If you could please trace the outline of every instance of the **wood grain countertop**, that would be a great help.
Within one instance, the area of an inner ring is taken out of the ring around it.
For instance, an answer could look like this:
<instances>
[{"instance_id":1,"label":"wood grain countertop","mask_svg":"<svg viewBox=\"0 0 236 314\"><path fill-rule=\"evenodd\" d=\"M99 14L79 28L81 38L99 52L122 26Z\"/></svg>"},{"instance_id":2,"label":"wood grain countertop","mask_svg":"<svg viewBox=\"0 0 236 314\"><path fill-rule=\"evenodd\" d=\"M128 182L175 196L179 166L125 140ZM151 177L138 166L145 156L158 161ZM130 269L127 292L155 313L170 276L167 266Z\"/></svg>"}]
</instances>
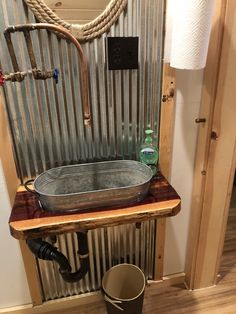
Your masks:
<instances>
[{"instance_id":1,"label":"wood grain countertop","mask_svg":"<svg viewBox=\"0 0 236 314\"><path fill-rule=\"evenodd\" d=\"M159 171L156 176L151 181L148 195L140 202L127 207L89 209L71 213L61 213L43 210L40 206L38 201L38 197L31 193L20 188L16 195L9 222L11 235L17 239L22 239L37 238L69 232L81 230L86 230L129 223L140 222L147 220L176 215L180 210L181 199L174 189L163 176Z\"/></svg>"}]
</instances>

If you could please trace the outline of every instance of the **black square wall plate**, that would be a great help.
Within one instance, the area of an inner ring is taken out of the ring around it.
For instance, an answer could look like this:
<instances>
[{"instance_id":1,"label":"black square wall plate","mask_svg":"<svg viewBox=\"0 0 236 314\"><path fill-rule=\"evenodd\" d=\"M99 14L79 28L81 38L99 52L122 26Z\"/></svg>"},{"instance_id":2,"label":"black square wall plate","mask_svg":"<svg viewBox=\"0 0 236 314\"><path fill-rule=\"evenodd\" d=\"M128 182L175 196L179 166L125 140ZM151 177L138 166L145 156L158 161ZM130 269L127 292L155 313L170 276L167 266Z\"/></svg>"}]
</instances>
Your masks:
<instances>
[{"instance_id":1,"label":"black square wall plate","mask_svg":"<svg viewBox=\"0 0 236 314\"><path fill-rule=\"evenodd\" d=\"M137 69L138 69L138 48L139 38L137 37L108 37L107 40L107 54L108 69L111 70Z\"/></svg>"}]
</instances>

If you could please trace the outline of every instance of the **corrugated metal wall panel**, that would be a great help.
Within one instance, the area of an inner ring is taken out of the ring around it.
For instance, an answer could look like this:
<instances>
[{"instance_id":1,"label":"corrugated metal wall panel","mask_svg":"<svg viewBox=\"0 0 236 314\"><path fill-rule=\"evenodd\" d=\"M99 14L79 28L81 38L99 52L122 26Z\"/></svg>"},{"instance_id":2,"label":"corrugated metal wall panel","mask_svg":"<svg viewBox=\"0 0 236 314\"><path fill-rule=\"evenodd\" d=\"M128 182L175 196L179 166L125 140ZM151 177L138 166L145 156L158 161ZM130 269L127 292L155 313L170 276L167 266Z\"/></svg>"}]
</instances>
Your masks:
<instances>
[{"instance_id":1,"label":"corrugated metal wall panel","mask_svg":"<svg viewBox=\"0 0 236 314\"><path fill-rule=\"evenodd\" d=\"M30 77L26 77L22 83L17 83L6 82L4 89L8 107L8 111L14 145L19 176L23 180L33 177L51 167L95 160L124 159L136 159L139 145L143 138L146 127L150 122L157 136L159 124L159 110L162 64L163 0L130 0L126 11L122 13L117 23L111 28L110 32L103 35L99 38L82 45L89 62L90 90L93 123L91 128L84 127L82 113L79 72L79 65L77 59L77 53L74 46L44 30L31 32L38 66L42 69L60 68L60 79L57 85L50 79L43 81L37 81ZM107 67L105 50L107 36L139 36L139 70L123 70L109 71ZM3 34L4 28L8 25L31 22L35 22L35 18L21 0L1 0L0 5L0 13L2 17L0 23L0 39L1 43L0 60L3 72L13 71ZM12 35L14 45L21 70L31 69L23 34L17 33Z\"/></svg>"},{"instance_id":2,"label":"corrugated metal wall panel","mask_svg":"<svg viewBox=\"0 0 236 314\"><path fill-rule=\"evenodd\" d=\"M136 159L139 146L144 136L144 130L149 122L156 133L155 141L158 145L158 137L162 66L163 21L164 15L164 0L129 0L127 10L121 14L118 21L109 32L90 42L83 44L83 48L89 62L90 90L93 123L91 128L84 127L83 122L81 101L79 65L75 48L47 31L32 31L32 39L36 54L38 67L48 70L57 67L60 71L60 79L57 85L51 80L35 81L32 76L26 77L22 83L5 83L4 90L18 173L22 181L35 176L48 168L81 162L115 159ZM71 284L65 283L58 274L57 265L38 259L38 266L45 300L53 299L97 290L100 286L102 276L107 269L118 263L127 262L136 264L144 271L146 278L153 278L155 238L155 221L142 223L141 229L137 229L133 224L89 231L90 271L81 282ZM107 36L139 36L139 70L108 71L106 61L105 44ZM0 67L5 73L13 70L3 34L5 26L30 22L35 22L35 18L21 0L0 0ZM78 269L79 263L76 253L77 245L74 233L58 236L58 248L68 256L73 267ZM13 34L13 42L21 70L31 69L23 34Z\"/></svg>"}]
</instances>

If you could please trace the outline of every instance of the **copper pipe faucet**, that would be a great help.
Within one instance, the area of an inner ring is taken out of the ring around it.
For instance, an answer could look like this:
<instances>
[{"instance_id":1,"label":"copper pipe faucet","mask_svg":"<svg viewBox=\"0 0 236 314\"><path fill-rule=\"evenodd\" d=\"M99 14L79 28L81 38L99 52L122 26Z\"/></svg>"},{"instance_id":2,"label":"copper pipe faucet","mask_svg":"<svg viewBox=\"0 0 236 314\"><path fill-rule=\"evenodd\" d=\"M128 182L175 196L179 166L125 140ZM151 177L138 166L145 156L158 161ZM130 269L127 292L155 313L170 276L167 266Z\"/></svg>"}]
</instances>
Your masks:
<instances>
[{"instance_id":1,"label":"copper pipe faucet","mask_svg":"<svg viewBox=\"0 0 236 314\"><path fill-rule=\"evenodd\" d=\"M11 79L19 82L23 80L25 76L23 72L20 72L11 38L11 33L19 32L23 32L25 37L26 42L30 60L32 68L32 72L35 79L45 79L49 78L53 76L53 71L42 71L37 68L35 57L33 50L33 47L29 31L40 29L45 29L53 31L61 35L67 39L75 45L78 51L79 55L80 63L80 67L82 82L82 88L81 92L83 105L84 125L91 125L91 117L89 97L88 67L86 59L81 46L75 37L68 31L64 28L52 24L44 23L33 23L31 24L24 24L20 25L10 26L3 32L5 37L15 73L15 78Z\"/></svg>"}]
</instances>

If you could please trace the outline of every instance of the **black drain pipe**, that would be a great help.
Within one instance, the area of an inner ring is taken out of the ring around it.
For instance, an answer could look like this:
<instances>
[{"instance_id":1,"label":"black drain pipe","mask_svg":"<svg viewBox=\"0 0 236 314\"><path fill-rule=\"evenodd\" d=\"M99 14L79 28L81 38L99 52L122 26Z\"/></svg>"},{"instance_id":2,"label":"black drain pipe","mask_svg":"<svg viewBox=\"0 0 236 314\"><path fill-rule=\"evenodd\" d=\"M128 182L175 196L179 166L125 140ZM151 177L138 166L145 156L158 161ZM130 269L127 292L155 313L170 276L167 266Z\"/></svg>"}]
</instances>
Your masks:
<instances>
[{"instance_id":1,"label":"black drain pipe","mask_svg":"<svg viewBox=\"0 0 236 314\"><path fill-rule=\"evenodd\" d=\"M80 261L80 268L75 272L71 272L71 267L69 262L65 255L58 251L56 247L47 242L42 240L41 238L37 239L33 239L27 240L28 247L31 251L37 258L45 260L49 260L57 262L59 266L59 271L63 279L67 282L76 282L80 280L85 276L88 271L89 267L89 254L88 249L87 232L77 232L78 246L79 247L78 252L79 257Z\"/></svg>"}]
</instances>

